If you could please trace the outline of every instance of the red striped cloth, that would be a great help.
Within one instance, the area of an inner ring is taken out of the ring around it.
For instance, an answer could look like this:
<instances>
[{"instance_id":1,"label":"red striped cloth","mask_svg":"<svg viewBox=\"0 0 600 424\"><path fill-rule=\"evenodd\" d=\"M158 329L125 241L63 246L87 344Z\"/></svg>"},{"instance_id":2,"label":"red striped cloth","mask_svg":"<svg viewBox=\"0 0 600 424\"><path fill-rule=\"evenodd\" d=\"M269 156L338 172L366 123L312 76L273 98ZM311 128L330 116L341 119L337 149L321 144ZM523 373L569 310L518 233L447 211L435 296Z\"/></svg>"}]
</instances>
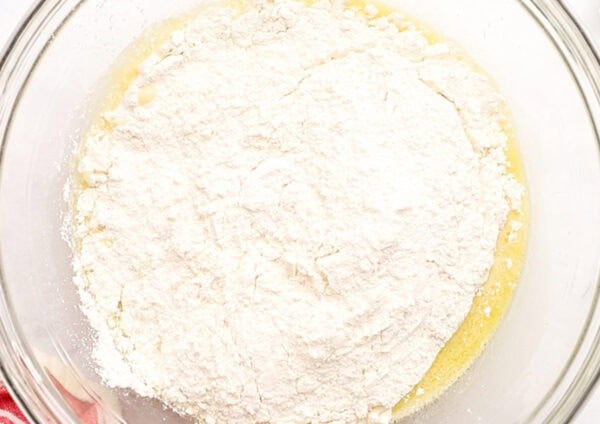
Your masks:
<instances>
[{"instance_id":1,"label":"red striped cloth","mask_svg":"<svg viewBox=\"0 0 600 424\"><path fill-rule=\"evenodd\" d=\"M26 418L12 399L9 393L4 386L0 386L0 424L27 424L28 422Z\"/></svg>"},{"instance_id":2,"label":"red striped cloth","mask_svg":"<svg viewBox=\"0 0 600 424\"><path fill-rule=\"evenodd\" d=\"M69 404L74 415L77 416L82 424L98 424L100 415L97 404L79 399L67 391L56 379L51 376L53 382L65 401ZM29 422L11 397L10 393L4 387L0 385L0 424L29 424Z\"/></svg>"}]
</instances>

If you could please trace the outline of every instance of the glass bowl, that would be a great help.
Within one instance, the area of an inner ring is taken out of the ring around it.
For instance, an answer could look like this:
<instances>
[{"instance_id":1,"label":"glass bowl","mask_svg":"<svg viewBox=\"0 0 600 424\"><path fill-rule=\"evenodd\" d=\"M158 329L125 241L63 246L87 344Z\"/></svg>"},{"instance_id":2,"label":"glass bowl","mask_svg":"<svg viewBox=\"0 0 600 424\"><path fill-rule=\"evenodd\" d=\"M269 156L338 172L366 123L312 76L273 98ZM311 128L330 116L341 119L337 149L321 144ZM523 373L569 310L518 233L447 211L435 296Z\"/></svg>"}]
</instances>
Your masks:
<instances>
[{"instance_id":1,"label":"glass bowl","mask_svg":"<svg viewBox=\"0 0 600 424\"><path fill-rule=\"evenodd\" d=\"M437 423L565 423L579 408L596 379L600 368L599 264L600 260L600 159L599 155L600 99L600 65L587 38L558 0L391 0L387 4L404 11L446 37L457 41L494 79L512 111L528 184L531 216L529 241L524 271L509 311L484 353L456 384L432 405L402 422ZM116 422L142 423L191 422L163 408L160 403L102 385L90 356L94 336L80 310L70 267L70 251L60 234L66 209L63 192L74 145L89 126L111 66L123 50L144 31L166 18L180 16L198 6L199 0L49 0L37 2L10 42L0 61L0 138L2 142L0 189L0 247L2 275L0 305L0 367L7 386L32 422L89 423Z\"/></svg>"}]
</instances>

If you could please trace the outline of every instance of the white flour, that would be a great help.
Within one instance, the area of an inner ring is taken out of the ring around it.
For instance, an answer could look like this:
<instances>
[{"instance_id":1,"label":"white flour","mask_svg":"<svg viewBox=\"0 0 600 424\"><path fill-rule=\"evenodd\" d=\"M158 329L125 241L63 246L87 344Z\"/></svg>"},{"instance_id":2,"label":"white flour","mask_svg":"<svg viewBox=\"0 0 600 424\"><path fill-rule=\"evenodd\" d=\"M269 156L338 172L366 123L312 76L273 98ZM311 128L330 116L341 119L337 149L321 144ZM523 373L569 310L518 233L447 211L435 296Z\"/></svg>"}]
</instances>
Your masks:
<instances>
[{"instance_id":1,"label":"white flour","mask_svg":"<svg viewBox=\"0 0 600 424\"><path fill-rule=\"evenodd\" d=\"M148 60L118 109L104 116L116 129L89 137L77 169L86 186L77 193L74 214L75 268L85 310L98 334L97 358L109 385L131 387L205 423L388 423L393 405L420 380L469 311L473 297L489 273L498 234L510 209L519 207L522 189L506 172L504 114L500 98L489 83L446 44L429 44L424 35L399 17L368 20L360 14L322 1L311 7L290 1L259 2L242 13L224 7L207 10Z\"/></svg>"}]
</instances>

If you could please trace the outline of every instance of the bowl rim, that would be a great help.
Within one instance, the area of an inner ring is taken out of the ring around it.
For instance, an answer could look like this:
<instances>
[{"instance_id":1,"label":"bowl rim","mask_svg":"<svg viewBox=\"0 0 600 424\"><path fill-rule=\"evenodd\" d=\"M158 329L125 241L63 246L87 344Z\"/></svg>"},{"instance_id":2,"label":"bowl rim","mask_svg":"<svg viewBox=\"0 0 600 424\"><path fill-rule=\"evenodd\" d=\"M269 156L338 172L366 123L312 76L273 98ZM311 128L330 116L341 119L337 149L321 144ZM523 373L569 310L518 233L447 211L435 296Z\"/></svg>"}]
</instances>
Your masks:
<instances>
[{"instance_id":1,"label":"bowl rim","mask_svg":"<svg viewBox=\"0 0 600 424\"><path fill-rule=\"evenodd\" d=\"M6 142L14 112L18 107L21 95L26 87L38 61L42 58L51 41L52 36L44 40L38 39L40 31L49 26L51 35L57 34L86 0L36 0L18 25L0 54L0 168L3 160ZM30 349L20 336L19 324L13 318L11 302L7 296L4 275L0 265L0 375L7 389L28 419L34 423L52 422L63 423L78 423L78 419L57 392L39 365L29 359L32 355ZM585 30L561 0L514 0L522 6L544 31L560 54L575 80L585 104L600 148L600 55ZM595 288L594 299L582 331L583 335L574 348L566 364L553 385L527 418L525 422L564 423L570 421L587 401L592 390L600 378L600 271ZM583 352L583 339L590 339L589 348ZM575 373L570 381L563 381L568 373Z\"/></svg>"}]
</instances>

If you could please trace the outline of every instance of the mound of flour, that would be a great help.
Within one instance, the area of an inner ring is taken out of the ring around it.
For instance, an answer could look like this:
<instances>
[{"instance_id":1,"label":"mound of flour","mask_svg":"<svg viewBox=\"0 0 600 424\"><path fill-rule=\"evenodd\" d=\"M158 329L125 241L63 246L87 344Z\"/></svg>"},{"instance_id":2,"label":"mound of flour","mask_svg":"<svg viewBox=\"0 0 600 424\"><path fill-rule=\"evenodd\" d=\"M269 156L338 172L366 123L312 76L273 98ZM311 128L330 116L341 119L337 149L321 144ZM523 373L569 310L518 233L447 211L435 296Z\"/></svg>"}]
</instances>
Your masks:
<instances>
[{"instance_id":1,"label":"mound of flour","mask_svg":"<svg viewBox=\"0 0 600 424\"><path fill-rule=\"evenodd\" d=\"M205 11L145 62L119 108L102 116L115 129L87 137L79 163L73 215L74 265L85 311L98 334L96 356L108 385L130 387L204 423L388 423L393 405L416 385L469 311L472 299L490 271L498 234L511 208L518 208L523 188L506 173L503 103L490 84L445 43L429 44L425 35L398 16L368 19L363 14L323 1L310 6L288 0L258 1L242 11L221 6Z\"/></svg>"}]
</instances>

